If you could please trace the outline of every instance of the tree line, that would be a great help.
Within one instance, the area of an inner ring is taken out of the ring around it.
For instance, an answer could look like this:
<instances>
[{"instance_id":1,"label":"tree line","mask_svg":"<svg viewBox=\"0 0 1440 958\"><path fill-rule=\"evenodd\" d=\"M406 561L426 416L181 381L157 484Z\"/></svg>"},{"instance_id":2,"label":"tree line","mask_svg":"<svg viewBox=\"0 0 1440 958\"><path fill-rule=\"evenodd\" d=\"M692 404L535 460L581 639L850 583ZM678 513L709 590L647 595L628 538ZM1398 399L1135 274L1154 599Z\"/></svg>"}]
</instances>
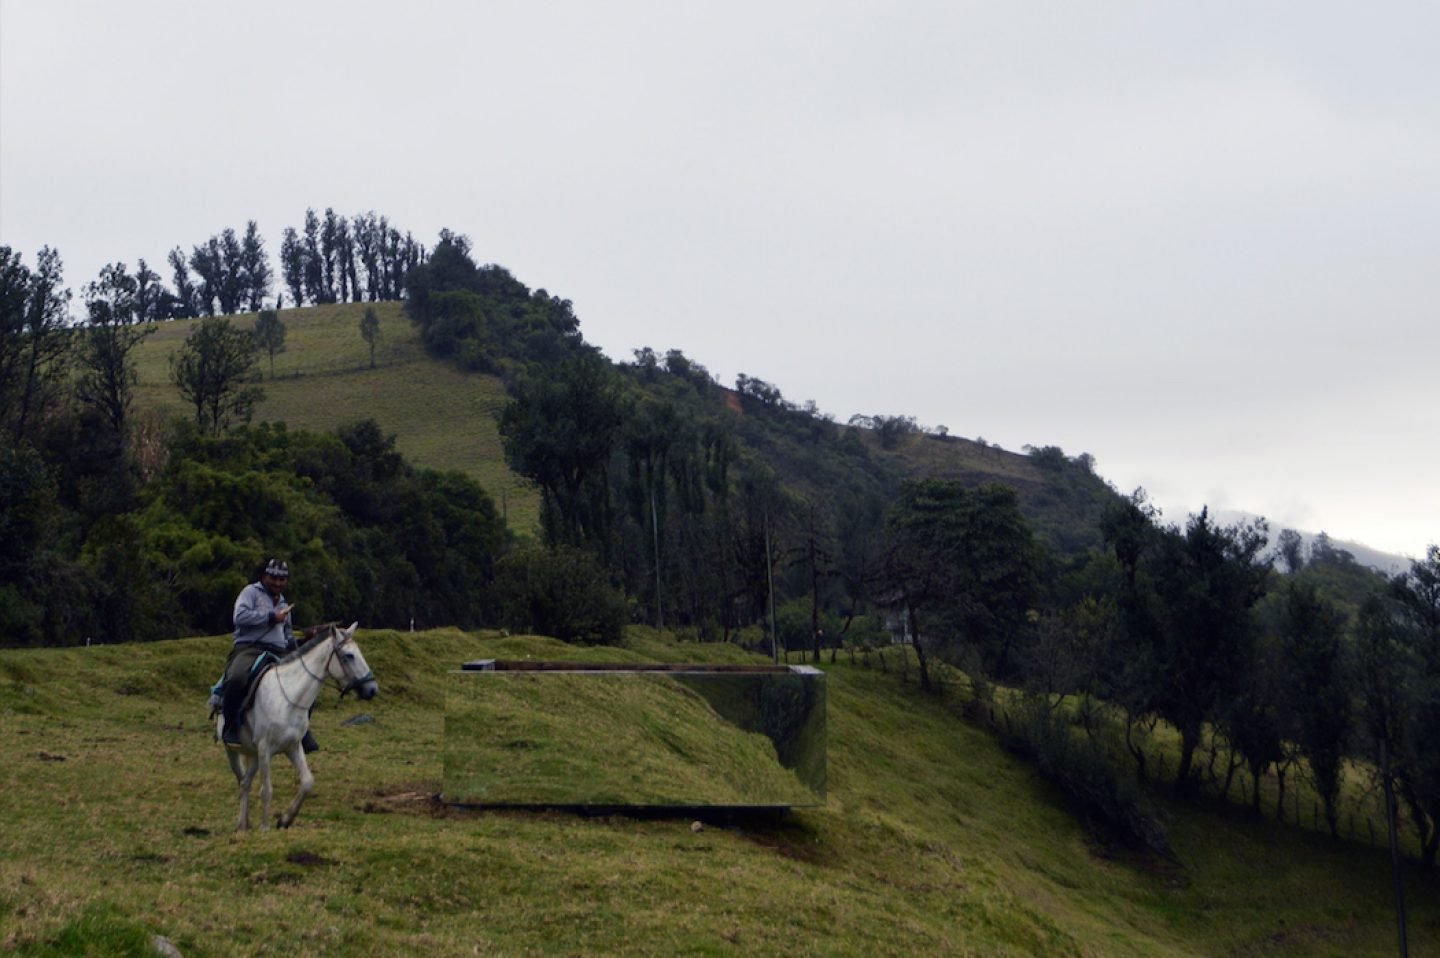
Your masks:
<instances>
[{"instance_id":1,"label":"tree line","mask_svg":"<svg viewBox=\"0 0 1440 958\"><path fill-rule=\"evenodd\" d=\"M288 301L291 306L402 299L406 294L406 278L412 269L426 260L429 251L408 231L402 231L385 216L370 210L347 218L328 207L321 216L312 208L305 210L302 227L284 227L278 254L278 275L256 221L249 220L242 231L229 227L188 249L178 244L166 254L170 284L143 259L138 259L133 274L123 261L105 266L95 282L112 284L122 278L133 300L136 321L144 322L257 312L269 304L278 310ZM37 272L60 273L59 252L48 248L40 252Z\"/></svg>"}]
</instances>

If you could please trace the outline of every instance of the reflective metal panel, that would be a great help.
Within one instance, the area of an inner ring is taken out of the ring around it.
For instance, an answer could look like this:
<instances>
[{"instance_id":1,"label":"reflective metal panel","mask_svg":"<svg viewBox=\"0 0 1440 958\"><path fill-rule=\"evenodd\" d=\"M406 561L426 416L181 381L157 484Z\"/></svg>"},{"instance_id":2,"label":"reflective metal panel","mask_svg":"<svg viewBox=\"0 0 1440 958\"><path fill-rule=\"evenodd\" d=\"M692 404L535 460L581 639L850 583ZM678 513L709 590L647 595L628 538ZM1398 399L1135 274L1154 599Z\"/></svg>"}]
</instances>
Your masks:
<instances>
[{"instance_id":1,"label":"reflective metal panel","mask_svg":"<svg viewBox=\"0 0 1440 958\"><path fill-rule=\"evenodd\" d=\"M480 660L450 674L445 717L443 797L449 803L483 805L718 807L791 807L824 804L826 733L824 672L808 666L630 665Z\"/></svg>"}]
</instances>

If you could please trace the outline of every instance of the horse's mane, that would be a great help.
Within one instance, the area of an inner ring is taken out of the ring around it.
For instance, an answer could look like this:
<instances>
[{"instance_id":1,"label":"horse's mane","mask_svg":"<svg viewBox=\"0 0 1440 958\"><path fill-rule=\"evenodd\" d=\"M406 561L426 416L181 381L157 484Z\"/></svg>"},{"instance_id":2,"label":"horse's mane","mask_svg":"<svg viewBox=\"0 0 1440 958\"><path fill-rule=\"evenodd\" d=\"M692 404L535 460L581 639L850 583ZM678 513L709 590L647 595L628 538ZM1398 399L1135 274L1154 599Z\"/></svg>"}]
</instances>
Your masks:
<instances>
[{"instance_id":1,"label":"horse's mane","mask_svg":"<svg viewBox=\"0 0 1440 958\"><path fill-rule=\"evenodd\" d=\"M297 648L287 653L278 660L281 664L300 657L311 646L315 643L331 637L339 630L339 623L333 621L314 626L309 631L313 633L311 638L297 644Z\"/></svg>"}]
</instances>

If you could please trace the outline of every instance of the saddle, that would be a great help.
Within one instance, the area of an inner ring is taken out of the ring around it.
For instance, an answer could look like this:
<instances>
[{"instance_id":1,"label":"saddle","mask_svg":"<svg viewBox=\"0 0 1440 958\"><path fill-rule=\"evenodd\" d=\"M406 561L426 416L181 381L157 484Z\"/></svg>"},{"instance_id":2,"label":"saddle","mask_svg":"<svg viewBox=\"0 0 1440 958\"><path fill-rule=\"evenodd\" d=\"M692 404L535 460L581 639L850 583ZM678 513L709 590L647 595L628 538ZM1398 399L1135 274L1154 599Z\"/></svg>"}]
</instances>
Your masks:
<instances>
[{"instance_id":1,"label":"saddle","mask_svg":"<svg viewBox=\"0 0 1440 958\"><path fill-rule=\"evenodd\" d=\"M260 678L282 660L282 656L268 649L260 648L240 648L234 652L223 674L213 687L209 702L211 720L224 713L224 702L231 694L226 686L231 683L244 683L238 703L234 706L233 714L242 721L245 714L251 709ZM311 731L307 730L302 741L302 746L307 754L319 749ZM313 631L307 630L306 639L313 637Z\"/></svg>"},{"instance_id":2,"label":"saddle","mask_svg":"<svg viewBox=\"0 0 1440 958\"><path fill-rule=\"evenodd\" d=\"M243 683L244 691L237 710L242 715L251 707L258 682L258 678L280 661L280 656L268 649L240 649L229 662L225 671L212 687L209 702L211 720L222 712L224 690L227 683L236 682Z\"/></svg>"}]
</instances>

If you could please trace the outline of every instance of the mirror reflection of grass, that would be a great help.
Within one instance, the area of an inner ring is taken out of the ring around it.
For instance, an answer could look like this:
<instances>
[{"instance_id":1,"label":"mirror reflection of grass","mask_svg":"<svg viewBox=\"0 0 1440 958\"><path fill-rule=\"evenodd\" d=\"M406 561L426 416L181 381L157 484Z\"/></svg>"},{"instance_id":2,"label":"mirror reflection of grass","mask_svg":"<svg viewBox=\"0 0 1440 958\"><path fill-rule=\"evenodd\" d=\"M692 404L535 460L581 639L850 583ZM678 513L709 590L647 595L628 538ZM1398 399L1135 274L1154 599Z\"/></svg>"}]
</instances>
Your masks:
<instances>
[{"instance_id":1,"label":"mirror reflection of grass","mask_svg":"<svg viewBox=\"0 0 1440 958\"><path fill-rule=\"evenodd\" d=\"M722 805L814 805L816 798L794 772L781 767L773 741L760 731L746 731L719 715L704 697L674 678L661 674L458 673L446 706L445 800L465 804Z\"/></svg>"}]
</instances>

